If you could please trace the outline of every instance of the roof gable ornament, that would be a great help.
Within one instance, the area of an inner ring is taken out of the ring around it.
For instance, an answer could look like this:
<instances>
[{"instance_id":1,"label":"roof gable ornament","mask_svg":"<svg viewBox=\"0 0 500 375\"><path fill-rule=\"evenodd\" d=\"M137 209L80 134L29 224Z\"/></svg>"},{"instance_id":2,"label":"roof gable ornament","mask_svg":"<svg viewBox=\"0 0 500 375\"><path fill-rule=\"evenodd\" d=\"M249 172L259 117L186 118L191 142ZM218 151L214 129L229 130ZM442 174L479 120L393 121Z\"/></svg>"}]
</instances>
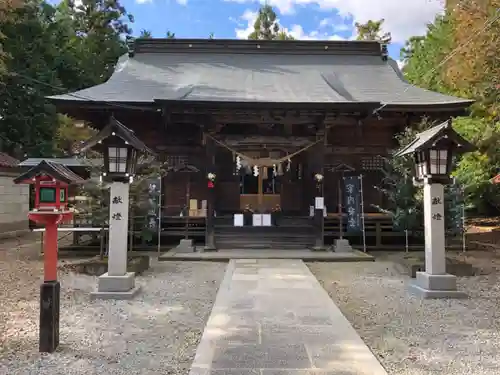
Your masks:
<instances>
[{"instance_id":1,"label":"roof gable ornament","mask_svg":"<svg viewBox=\"0 0 500 375\"><path fill-rule=\"evenodd\" d=\"M388 51L388 45L385 43L381 43L380 48L381 46L381 52L382 60L387 62L389 54Z\"/></svg>"},{"instance_id":2,"label":"roof gable ornament","mask_svg":"<svg viewBox=\"0 0 500 375\"><path fill-rule=\"evenodd\" d=\"M127 36L126 38L126 42L128 50L128 55L131 59L132 58L135 56L135 38L131 37L132 36Z\"/></svg>"}]
</instances>

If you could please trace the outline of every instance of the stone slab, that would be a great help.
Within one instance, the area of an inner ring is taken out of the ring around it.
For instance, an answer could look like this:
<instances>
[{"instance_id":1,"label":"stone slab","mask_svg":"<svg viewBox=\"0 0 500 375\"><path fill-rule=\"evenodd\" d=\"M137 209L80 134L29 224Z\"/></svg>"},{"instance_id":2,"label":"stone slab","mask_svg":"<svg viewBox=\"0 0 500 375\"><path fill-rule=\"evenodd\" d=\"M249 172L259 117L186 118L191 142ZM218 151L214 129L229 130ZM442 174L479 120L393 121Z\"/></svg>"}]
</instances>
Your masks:
<instances>
[{"instance_id":1,"label":"stone slab","mask_svg":"<svg viewBox=\"0 0 500 375\"><path fill-rule=\"evenodd\" d=\"M181 253L193 253L195 250L193 243L193 240L189 239L181 239L178 246L175 249L176 252Z\"/></svg>"},{"instance_id":2,"label":"stone slab","mask_svg":"<svg viewBox=\"0 0 500 375\"><path fill-rule=\"evenodd\" d=\"M135 272L127 272L126 274L119 276L112 276L106 273L98 277L98 284L97 291L106 293L107 292L115 292L119 293L123 292L127 292L135 288Z\"/></svg>"},{"instance_id":3,"label":"stone slab","mask_svg":"<svg viewBox=\"0 0 500 375\"><path fill-rule=\"evenodd\" d=\"M388 375L384 369L303 262L299 260L275 259L260 259L250 262L230 261L217 295L215 304L199 345L189 375L265 375L293 374L298 375ZM255 269L256 273L246 274L247 269Z\"/></svg>"},{"instance_id":4,"label":"stone slab","mask_svg":"<svg viewBox=\"0 0 500 375\"><path fill-rule=\"evenodd\" d=\"M305 249L303 250L282 250L278 249L272 250L247 249L219 250L216 252L180 252L176 248L159 256L158 261L204 261L227 262L231 260L262 260L285 259L292 259L308 261L323 262L347 262L370 261L375 261L374 257L361 251L353 249L352 251L339 253L330 251L313 251Z\"/></svg>"},{"instance_id":5,"label":"stone slab","mask_svg":"<svg viewBox=\"0 0 500 375\"><path fill-rule=\"evenodd\" d=\"M432 275L425 272L416 272L416 284L420 286L421 288L429 290L454 291L458 290L457 289L456 276L448 274L440 275Z\"/></svg>"},{"instance_id":6,"label":"stone slab","mask_svg":"<svg viewBox=\"0 0 500 375\"><path fill-rule=\"evenodd\" d=\"M99 299L106 300L128 300L132 299L140 292L141 288L140 286L137 286L132 289L128 291L122 292L104 292L96 291L91 293L90 296L91 300L95 300Z\"/></svg>"},{"instance_id":7,"label":"stone slab","mask_svg":"<svg viewBox=\"0 0 500 375\"><path fill-rule=\"evenodd\" d=\"M351 253L355 251L350 244L349 240L345 239L337 239L336 241L335 239L334 251L337 253Z\"/></svg>"},{"instance_id":8,"label":"stone slab","mask_svg":"<svg viewBox=\"0 0 500 375\"><path fill-rule=\"evenodd\" d=\"M433 290L425 289L415 283L411 283L409 287L410 292L421 298L426 299L463 299L468 298L468 295L464 292L456 290Z\"/></svg>"}]
</instances>

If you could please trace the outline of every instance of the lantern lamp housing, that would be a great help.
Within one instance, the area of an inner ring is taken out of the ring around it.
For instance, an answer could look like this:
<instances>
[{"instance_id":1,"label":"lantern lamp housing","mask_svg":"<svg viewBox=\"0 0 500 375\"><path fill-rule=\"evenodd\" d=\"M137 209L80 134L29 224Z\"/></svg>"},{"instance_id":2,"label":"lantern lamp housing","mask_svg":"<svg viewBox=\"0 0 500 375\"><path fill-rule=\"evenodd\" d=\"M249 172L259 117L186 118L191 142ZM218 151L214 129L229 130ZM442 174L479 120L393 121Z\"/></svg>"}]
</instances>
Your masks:
<instances>
[{"instance_id":1,"label":"lantern lamp housing","mask_svg":"<svg viewBox=\"0 0 500 375\"><path fill-rule=\"evenodd\" d=\"M35 195L35 199L33 211L38 212L61 212L68 211L68 186L74 184L80 184L86 181L60 163L44 160L34 167L14 179L15 184L30 184L34 185Z\"/></svg>"},{"instance_id":2,"label":"lantern lamp housing","mask_svg":"<svg viewBox=\"0 0 500 375\"><path fill-rule=\"evenodd\" d=\"M413 155L415 166L415 182L420 183L425 181L448 184L451 180L450 176L452 171L452 161L454 155L474 151L475 147L453 130L451 125L451 121L446 121L423 132L419 133L411 143L395 154L396 157L408 155Z\"/></svg>"},{"instance_id":3,"label":"lantern lamp housing","mask_svg":"<svg viewBox=\"0 0 500 375\"><path fill-rule=\"evenodd\" d=\"M95 148L104 155L104 170L101 176L103 180L130 183L136 173L139 155L155 155L155 153L151 150L140 140L136 136L132 130L126 127L112 116L108 124L97 134L83 144L79 151L82 153L89 149Z\"/></svg>"},{"instance_id":4,"label":"lantern lamp housing","mask_svg":"<svg viewBox=\"0 0 500 375\"><path fill-rule=\"evenodd\" d=\"M105 174L103 174L106 180L129 182L130 178L134 176L136 172L138 160L138 151L126 141L115 135L108 138L102 142L103 146L104 160L104 168Z\"/></svg>"}]
</instances>

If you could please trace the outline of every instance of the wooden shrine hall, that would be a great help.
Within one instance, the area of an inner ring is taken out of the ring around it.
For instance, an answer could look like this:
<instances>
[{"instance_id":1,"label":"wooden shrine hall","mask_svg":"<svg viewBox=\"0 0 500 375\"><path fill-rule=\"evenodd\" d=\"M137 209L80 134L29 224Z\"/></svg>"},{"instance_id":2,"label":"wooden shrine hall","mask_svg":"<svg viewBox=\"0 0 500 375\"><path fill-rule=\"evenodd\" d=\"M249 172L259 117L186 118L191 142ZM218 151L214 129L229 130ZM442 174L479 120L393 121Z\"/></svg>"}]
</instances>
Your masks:
<instances>
[{"instance_id":1,"label":"wooden shrine hall","mask_svg":"<svg viewBox=\"0 0 500 375\"><path fill-rule=\"evenodd\" d=\"M317 196L323 197L324 220L322 230L325 237L338 238L345 230L344 177L362 175L363 204L370 246L381 246L381 231L392 232L390 219L376 213L375 205L384 206L383 196L373 187L381 183L384 159L396 146L394 135L425 117L442 122L465 112L471 101L421 89L406 82L395 61L388 57L386 46L370 41L295 41L168 39L134 39L129 41L129 52L120 58L110 79L101 85L49 98L60 111L100 129L107 125L112 117L124 125L168 163L170 171L162 181L162 209L165 224L181 215L191 215L190 223L201 222L208 232L214 231L216 246L239 246L230 235L237 233L239 241L253 242L266 230L250 227L234 228L232 215L248 210L265 213L280 210L282 220L278 226L269 229L273 236L290 237L300 228L314 227L311 211ZM305 235L300 247L313 241L315 235ZM207 181L208 173L215 177L212 189ZM322 185L318 192L318 174Z\"/></svg>"}]
</instances>

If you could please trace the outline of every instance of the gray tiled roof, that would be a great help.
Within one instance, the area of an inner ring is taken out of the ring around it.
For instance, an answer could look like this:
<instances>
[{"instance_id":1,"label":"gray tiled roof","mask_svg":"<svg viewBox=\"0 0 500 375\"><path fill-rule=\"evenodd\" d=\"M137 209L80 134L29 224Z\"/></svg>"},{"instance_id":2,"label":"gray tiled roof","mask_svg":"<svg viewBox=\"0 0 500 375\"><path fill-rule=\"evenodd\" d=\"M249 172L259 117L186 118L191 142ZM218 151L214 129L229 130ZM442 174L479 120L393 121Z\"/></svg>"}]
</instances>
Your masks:
<instances>
[{"instance_id":1,"label":"gray tiled roof","mask_svg":"<svg viewBox=\"0 0 500 375\"><path fill-rule=\"evenodd\" d=\"M190 50L177 47L160 51L144 49L131 57L124 55L118 61L115 72L109 80L103 84L76 92L72 95L61 95L50 98L61 100L80 101L150 103L156 100L246 102L297 103L324 103L379 102L384 104L405 105L462 104L466 106L470 101L429 91L409 84L404 80L394 60L383 61L380 53L353 53L352 45L363 42L345 42L334 50L322 53L292 53L283 51L252 53L217 50ZM343 45L349 45L350 51L342 51Z\"/></svg>"}]
</instances>

